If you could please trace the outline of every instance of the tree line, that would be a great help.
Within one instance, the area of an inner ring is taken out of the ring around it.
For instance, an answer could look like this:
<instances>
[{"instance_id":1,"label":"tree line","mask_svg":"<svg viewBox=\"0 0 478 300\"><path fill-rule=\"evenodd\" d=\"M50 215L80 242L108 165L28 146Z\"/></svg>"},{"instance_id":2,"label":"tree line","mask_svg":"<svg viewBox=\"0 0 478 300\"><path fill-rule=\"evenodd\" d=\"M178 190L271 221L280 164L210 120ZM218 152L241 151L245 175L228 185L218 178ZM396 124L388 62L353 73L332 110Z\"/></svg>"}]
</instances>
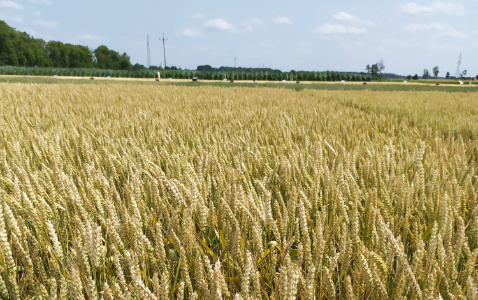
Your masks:
<instances>
[{"instance_id":1,"label":"tree line","mask_svg":"<svg viewBox=\"0 0 478 300\"><path fill-rule=\"evenodd\" d=\"M347 73L326 71L322 72L294 71L288 72L244 72L238 71L234 72L212 71L183 70L179 69L159 69L123 70L118 70L91 68L63 68L41 67L22 67L0 66L0 75L22 75L45 76L54 76L52 75L65 76L100 77L148 78L156 78L159 70L162 80L168 80L169 78L178 79L189 79L196 77L201 80L231 80L234 75L235 80L266 81L342 81L369 81L373 78L364 73Z\"/></svg>"},{"instance_id":2,"label":"tree line","mask_svg":"<svg viewBox=\"0 0 478 300\"><path fill-rule=\"evenodd\" d=\"M121 54L103 45L93 50L81 45L74 45L57 41L52 41L46 42L42 39L36 39L24 32L18 31L12 28L4 21L0 20L0 66L44 67L69 68L93 68L119 70L129 70L132 68L129 56L125 53Z\"/></svg>"},{"instance_id":3,"label":"tree line","mask_svg":"<svg viewBox=\"0 0 478 300\"><path fill-rule=\"evenodd\" d=\"M222 66L218 68L215 68L209 65L201 65L196 68L197 71L216 72L231 72L252 73L262 72L277 73L282 73L280 70L268 68L262 68L240 67L236 67ZM291 72L296 72L292 70Z\"/></svg>"},{"instance_id":4,"label":"tree line","mask_svg":"<svg viewBox=\"0 0 478 300\"><path fill-rule=\"evenodd\" d=\"M449 71L446 72L445 79L452 79L450 78L457 79L455 78L464 79L468 78L470 77L466 77L468 72L467 70L464 70L458 74L458 77L452 77ZM423 72L422 79L428 79L432 78L428 69L424 69ZM438 75L440 71L438 66L435 66L432 70L433 76L436 79L438 79ZM407 76L407 79L411 79L418 80L419 78L418 74L415 74L413 77L410 75ZM478 75L475 77L471 77L471 79L478 79Z\"/></svg>"}]
</instances>

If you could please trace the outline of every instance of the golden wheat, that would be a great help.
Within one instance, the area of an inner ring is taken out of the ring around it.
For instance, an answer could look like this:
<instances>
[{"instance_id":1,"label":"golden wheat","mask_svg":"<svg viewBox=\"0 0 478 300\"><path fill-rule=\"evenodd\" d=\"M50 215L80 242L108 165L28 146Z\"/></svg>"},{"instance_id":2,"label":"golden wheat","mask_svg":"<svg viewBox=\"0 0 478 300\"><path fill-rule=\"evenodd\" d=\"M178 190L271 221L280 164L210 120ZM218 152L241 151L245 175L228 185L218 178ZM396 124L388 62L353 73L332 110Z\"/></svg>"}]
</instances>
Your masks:
<instances>
[{"instance_id":1,"label":"golden wheat","mask_svg":"<svg viewBox=\"0 0 478 300\"><path fill-rule=\"evenodd\" d=\"M97 299L335 299L476 299L478 278L478 175L477 168L478 148L474 139L460 130L478 128L474 116L451 106L472 107L474 94L456 94L452 104L448 93L294 91L282 89L113 85L74 85L0 84L0 294L1 298ZM430 96L447 110L443 121L438 108L429 115L423 105ZM388 110L383 107L388 100L402 105ZM455 119L474 121L467 125L453 124Z\"/></svg>"}]
</instances>

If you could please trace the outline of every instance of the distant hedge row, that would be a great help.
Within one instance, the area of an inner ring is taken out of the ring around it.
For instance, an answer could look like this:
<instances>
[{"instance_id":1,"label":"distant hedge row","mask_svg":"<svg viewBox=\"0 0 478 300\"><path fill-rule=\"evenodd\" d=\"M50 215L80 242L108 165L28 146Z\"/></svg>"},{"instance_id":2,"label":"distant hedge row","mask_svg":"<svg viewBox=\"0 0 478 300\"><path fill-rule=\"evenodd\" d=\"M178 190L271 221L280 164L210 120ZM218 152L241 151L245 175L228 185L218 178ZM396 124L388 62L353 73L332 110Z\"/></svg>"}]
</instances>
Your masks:
<instances>
[{"instance_id":1,"label":"distant hedge row","mask_svg":"<svg viewBox=\"0 0 478 300\"><path fill-rule=\"evenodd\" d=\"M22 67L2 66L0 69L0 75L11 75L58 76L107 77L144 78L156 78L159 71L162 78L189 79L193 77L205 80L222 80L225 78L230 81L234 75L234 80L256 80L279 81L285 80L316 81L370 81L371 77L363 74L345 73L325 71L326 72L305 72L301 71L297 72L226 72L182 70L111 70L88 68L55 68L33 67Z\"/></svg>"}]
</instances>

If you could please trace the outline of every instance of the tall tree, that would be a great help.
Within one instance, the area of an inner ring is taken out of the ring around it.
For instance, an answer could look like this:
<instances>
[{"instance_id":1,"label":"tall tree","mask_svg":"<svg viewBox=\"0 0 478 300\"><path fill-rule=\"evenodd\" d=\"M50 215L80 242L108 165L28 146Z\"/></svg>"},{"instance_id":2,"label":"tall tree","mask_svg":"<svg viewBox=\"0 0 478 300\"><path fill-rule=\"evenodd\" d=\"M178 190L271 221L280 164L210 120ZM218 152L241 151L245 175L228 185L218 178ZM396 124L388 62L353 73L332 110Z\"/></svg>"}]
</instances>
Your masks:
<instances>
[{"instance_id":1,"label":"tall tree","mask_svg":"<svg viewBox=\"0 0 478 300\"><path fill-rule=\"evenodd\" d=\"M131 69L130 57L125 53L120 54L103 46L105 49L100 47L96 50L94 62L92 51L86 46L66 44L58 41L50 41L47 43L41 39L36 39L24 32L17 31L9 26L5 22L0 20L0 65L39 67L84 68L93 68L99 57L99 67L113 69L122 69L127 70Z\"/></svg>"},{"instance_id":2,"label":"tall tree","mask_svg":"<svg viewBox=\"0 0 478 300\"><path fill-rule=\"evenodd\" d=\"M427 79L429 76L429 71L426 69L424 69L423 72L423 76L422 77L423 79Z\"/></svg>"},{"instance_id":3,"label":"tall tree","mask_svg":"<svg viewBox=\"0 0 478 300\"><path fill-rule=\"evenodd\" d=\"M68 66L72 68L90 68L94 67L93 56L91 52L88 47L84 46L77 45L65 44L66 51L68 63Z\"/></svg>"},{"instance_id":4,"label":"tall tree","mask_svg":"<svg viewBox=\"0 0 478 300\"><path fill-rule=\"evenodd\" d=\"M433 69L433 73L436 79L438 77L439 71L439 67L437 66L436 65Z\"/></svg>"},{"instance_id":5,"label":"tall tree","mask_svg":"<svg viewBox=\"0 0 478 300\"><path fill-rule=\"evenodd\" d=\"M124 53L120 56L119 61L120 69L125 70L131 70L132 66L130 61L130 57L125 53Z\"/></svg>"},{"instance_id":6,"label":"tall tree","mask_svg":"<svg viewBox=\"0 0 478 300\"><path fill-rule=\"evenodd\" d=\"M5 22L0 20L0 65L9 65L18 66L18 58L16 53L14 44L15 32L12 28L8 26Z\"/></svg>"},{"instance_id":7,"label":"tall tree","mask_svg":"<svg viewBox=\"0 0 478 300\"><path fill-rule=\"evenodd\" d=\"M377 62L376 66L377 64L378 73L379 71L380 75L385 68L384 62L383 59L381 59Z\"/></svg>"},{"instance_id":8,"label":"tall tree","mask_svg":"<svg viewBox=\"0 0 478 300\"><path fill-rule=\"evenodd\" d=\"M373 64L371 67L371 72L372 76L377 75L379 71L379 68L377 64Z\"/></svg>"},{"instance_id":9,"label":"tall tree","mask_svg":"<svg viewBox=\"0 0 478 300\"><path fill-rule=\"evenodd\" d=\"M380 73L380 75L385 68L385 66L383 62L383 59L380 59L378 62L370 66L371 65L367 65L366 67L367 73L371 73L372 76L376 75Z\"/></svg>"},{"instance_id":10,"label":"tall tree","mask_svg":"<svg viewBox=\"0 0 478 300\"><path fill-rule=\"evenodd\" d=\"M109 50L106 46L102 45L100 46L94 50L94 54L96 66L97 68L104 69L110 68L112 64L111 64L110 60Z\"/></svg>"},{"instance_id":11,"label":"tall tree","mask_svg":"<svg viewBox=\"0 0 478 300\"><path fill-rule=\"evenodd\" d=\"M120 69L127 70L131 69L130 59L125 52L121 56L118 52L109 49L105 46L101 44L94 52L95 57L96 61L96 67L102 69Z\"/></svg>"},{"instance_id":12,"label":"tall tree","mask_svg":"<svg viewBox=\"0 0 478 300\"><path fill-rule=\"evenodd\" d=\"M199 67L198 65L196 70L199 71L214 71L214 69L209 65L200 65Z\"/></svg>"},{"instance_id":13,"label":"tall tree","mask_svg":"<svg viewBox=\"0 0 478 300\"><path fill-rule=\"evenodd\" d=\"M133 71L142 70L146 70L146 67L143 65L137 63L133 65L132 68Z\"/></svg>"},{"instance_id":14,"label":"tall tree","mask_svg":"<svg viewBox=\"0 0 478 300\"><path fill-rule=\"evenodd\" d=\"M15 50L17 57L19 66L30 66L35 65L35 60L36 60L34 48L32 44L33 39L25 32L16 32L14 39L14 44Z\"/></svg>"},{"instance_id":15,"label":"tall tree","mask_svg":"<svg viewBox=\"0 0 478 300\"><path fill-rule=\"evenodd\" d=\"M67 48L62 42L56 41L49 41L46 46L47 52L50 59L53 67L58 67L65 68L69 67L69 62L67 58Z\"/></svg>"}]
</instances>

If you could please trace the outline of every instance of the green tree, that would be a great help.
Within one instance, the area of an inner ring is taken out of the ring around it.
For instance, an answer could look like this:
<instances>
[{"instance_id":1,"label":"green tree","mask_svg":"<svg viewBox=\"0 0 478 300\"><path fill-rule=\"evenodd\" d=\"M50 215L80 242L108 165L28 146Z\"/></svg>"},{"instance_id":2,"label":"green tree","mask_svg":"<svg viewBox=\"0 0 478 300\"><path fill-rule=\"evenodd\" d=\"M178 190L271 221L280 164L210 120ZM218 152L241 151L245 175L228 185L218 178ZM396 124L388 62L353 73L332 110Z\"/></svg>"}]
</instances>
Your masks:
<instances>
[{"instance_id":1,"label":"green tree","mask_svg":"<svg viewBox=\"0 0 478 300\"><path fill-rule=\"evenodd\" d=\"M446 77L444 78L448 79L450 76L450 74L447 70Z\"/></svg>"},{"instance_id":2,"label":"green tree","mask_svg":"<svg viewBox=\"0 0 478 300\"><path fill-rule=\"evenodd\" d=\"M146 70L146 67L143 65L137 63L133 65L132 68L133 71L144 70Z\"/></svg>"},{"instance_id":3,"label":"green tree","mask_svg":"<svg viewBox=\"0 0 478 300\"><path fill-rule=\"evenodd\" d=\"M124 52L121 56L118 52L109 49L105 46L101 44L94 52L95 59L96 63L96 67L102 69L126 70L131 70L131 64L129 56Z\"/></svg>"},{"instance_id":4,"label":"green tree","mask_svg":"<svg viewBox=\"0 0 478 300\"><path fill-rule=\"evenodd\" d=\"M9 26L4 22L0 20L0 65L51 67L60 67L65 68L70 67L81 68L79 67L87 68L94 67L92 52L85 46L66 44L56 41L51 41L47 43L41 39L36 39L24 32L17 31Z\"/></svg>"},{"instance_id":5,"label":"green tree","mask_svg":"<svg viewBox=\"0 0 478 300\"><path fill-rule=\"evenodd\" d=\"M4 22L0 20L0 65L7 65L18 66L18 60L14 44L15 31Z\"/></svg>"},{"instance_id":6,"label":"green tree","mask_svg":"<svg viewBox=\"0 0 478 300\"><path fill-rule=\"evenodd\" d=\"M423 79L427 79L429 76L429 71L426 69L424 69L423 72L423 76L422 77Z\"/></svg>"},{"instance_id":7,"label":"green tree","mask_svg":"<svg viewBox=\"0 0 478 300\"><path fill-rule=\"evenodd\" d=\"M48 56L47 48L46 47L47 43L44 40L40 39L34 39L33 44L32 42L35 53L35 59L36 57L35 63L33 66L43 67L47 67L51 66L51 61Z\"/></svg>"},{"instance_id":8,"label":"green tree","mask_svg":"<svg viewBox=\"0 0 478 300\"><path fill-rule=\"evenodd\" d=\"M413 77L413 80L418 80L419 78L417 74L416 73Z\"/></svg>"},{"instance_id":9,"label":"green tree","mask_svg":"<svg viewBox=\"0 0 478 300\"><path fill-rule=\"evenodd\" d=\"M433 69L433 73L436 79L438 77L439 71L439 67L437 66L436 65Z\"/></svg>"},{"instance_id":10,"label":"green tree","mask_svg":"<svg viewBox=\"0 0 478 300\"><path fill-rule=\"evenodd\" d=\"M51 60L51 66L56 67L66 68L69 67L69 63L67 57L67 50L64 44L60 42L56 41L49 41L46 46L47 51L49 59Z\"/></svg>"},{"instance_id":11,"label":"green tree","mask_svg":"<svg viewBox=\"0 0 478 300\"><path fill-rule=\"evenodd\" d=\"M372 76L377 75L379 71L379 68L377 64L373 64L371 67L371 72Z\"/></svg>"},{"instance_id":12,"label":"green tree","mask_svg":"<svg viewBox=\"0 0 478 300\"><path fill-rule=\"evenodd\" d=\"M35 65L35 53L32 44L32 39L27 33L23 32L16 32L14 38L14 46L19 66L31 66Z\"/></svg>"},{"instance_id":13,"label":"green tree","mask_svg":"<svg viewBox=\"0 0 478 300\"><path fill-rule=\"evenodd\" d=\"M366 68L367 73L369 74L371 72L371 68L370 65L367 65Z\"/></svg>"},{"instance_id":14,"label":"green tree","mask_svg":"<svg viewBox=\"0 0 478 300\"><path fill-rule=\"evenodd\" d=\"M95 50L94 49L94 54L96 62L96 67L100 69L109 69L113 68L113 64L112 64L110 55L110 51L106 46L102 45Z\"/></svg>"},{"instance_id":15,"label":"green tree","mask_svg":"<svg viewBox=\"0 0 478 300\"><path fill-rule=\"evenodd\" d=\"M380 59L376 64L377 65L377 69L380 74L382 74L382 72L385 68L385 66L383 60L384 59Z\"/></svg>"},{"instance_id":16,"label":"green tree","mask_svg":"<svg viewBox=\"0 0 478 300\"><path fill-rule=\"evenodd\" d=\"M68 66L72 68L90 68L94 67L93 56L91 52L88 47L84 46L77 45L65 44L65 52L67 56Z\"/></svg>"},{"instance_id":17,"label":"green tree","mask_svg":"<svg viewBox=\"0 0 478 300\"><path fill-rule=\"evenodd\" d=\"M196 70L199 71L214 71L214 69L209 65L201 65L199 66L198 66Z\"/></svg>"},{"instance_id":18,"label":"green tree","mask_svg":"<svg viewBox=\"0 0 478 300\"><path fill-rule=\"evenodd\" d=\"M120 69L123 70L131 70L132 66L130 61L130 57L125 53L124 53L119 57L119 61Z\"/></svg>"}]
</instances>

